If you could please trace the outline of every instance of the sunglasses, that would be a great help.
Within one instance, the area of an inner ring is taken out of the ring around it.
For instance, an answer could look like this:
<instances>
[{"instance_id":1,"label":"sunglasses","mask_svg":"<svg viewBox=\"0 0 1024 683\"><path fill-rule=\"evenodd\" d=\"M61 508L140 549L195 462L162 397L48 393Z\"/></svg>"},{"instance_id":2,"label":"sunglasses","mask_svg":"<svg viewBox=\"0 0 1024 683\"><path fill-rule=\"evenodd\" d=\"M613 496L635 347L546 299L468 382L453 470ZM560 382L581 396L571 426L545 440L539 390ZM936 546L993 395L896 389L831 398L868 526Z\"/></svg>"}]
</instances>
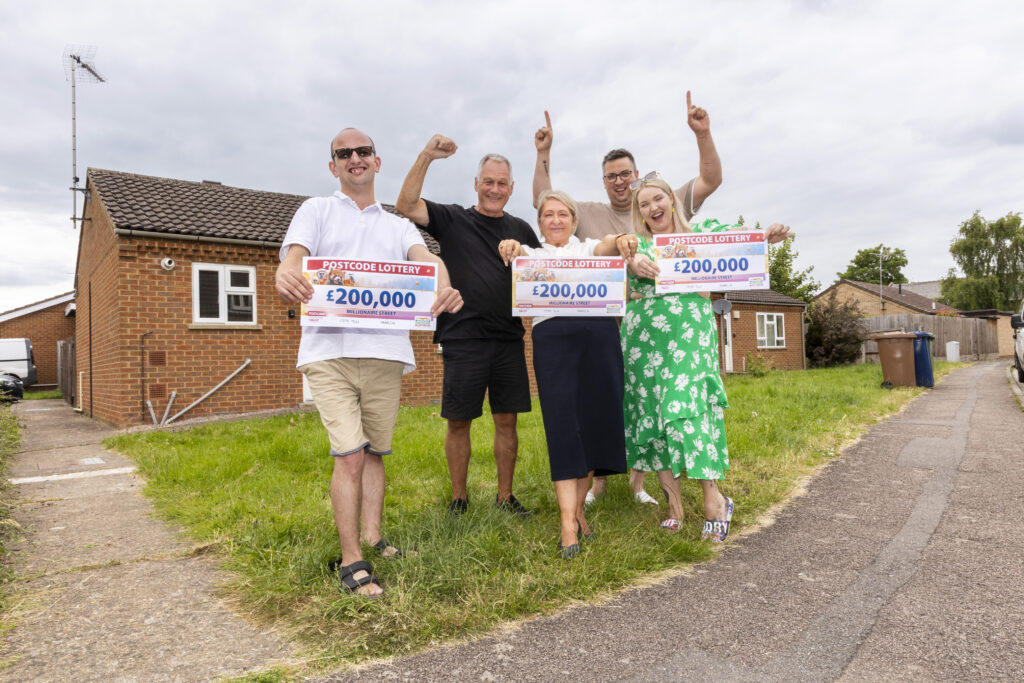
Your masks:
<instances>
[{"instance_id":1,"label":"sunglasses","mask_svg":"<svg viewBox=\"0 0 1024 683\"><path fill-rule=\"evenodd\" d=\"M648 181L655 179L661 179L661 177L657 171L653 171L634 181L630 185L630 190L636 190L644 185Z\"/></svg>"},{"instance_id":2,"label":"sunglasses","mask_svg":"<svg viewBox=\"0 0 1024 683\"><path fill-rule=\"evenodd\" d=\"M373 156L375 151L372 146L361 146L353 148L337 148L332 151L332 156L337 159L342 160L349 159L353 153L357 154L360 157L365 158Z\"/></svg>"}]
</instances>

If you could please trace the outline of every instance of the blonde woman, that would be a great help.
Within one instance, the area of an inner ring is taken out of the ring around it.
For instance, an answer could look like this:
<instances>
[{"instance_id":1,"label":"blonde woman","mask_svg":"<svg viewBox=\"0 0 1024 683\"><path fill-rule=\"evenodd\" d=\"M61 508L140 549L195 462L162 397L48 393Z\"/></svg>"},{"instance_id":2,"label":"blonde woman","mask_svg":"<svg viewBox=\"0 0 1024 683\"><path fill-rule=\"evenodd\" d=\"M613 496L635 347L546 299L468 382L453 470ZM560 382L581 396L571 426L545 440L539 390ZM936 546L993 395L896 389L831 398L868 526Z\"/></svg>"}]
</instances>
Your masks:
<instances>
[{"instance_id":1,"label":"blonde woman","mask_svg":"<svg viewBox=\"0 0 1024 683\"><path fill-rule=\"evenodd\" d=\"M655 295L654 279L659 271L653 260L653 235L666 233L719 231L729 228L709 219L690 227L683 216L674 191L655 172L633 182L632 221L638 244L635 255L629 262L631 298L621 328L625 370L624 417L628 466L639 471L656 471L669 503L669 516L660 524L665 530L678 531L683 517L680 482L682 474L700 481L703 493L705 520L701 536L719 543L727 538L735 504L720 492L716 483L730 466L722 410L729 406L719 371L717 330L711 302L705 293ZM777 242L792 235L786 226L774 224L765 231L768 242Z\"/></svg>"},{"instance_id":2,"label":"blonde woman","mask_svg":"<svg viewBox=\"0 0 1024 683\"><path fill-rule=\"evenodd\" d=\"M533 319L532 335L534 367L547 441L550 467L560 511L560 553L568 560L580 552L579 540L589 540L593 536L584 512L585 496L593 476L622 473L626 470L622 406L623 370L618 328L613 317L594 317L538 316ZM573 236L579 223L576 202L567 193L547 190L538 199L538 222L544 241L540 248L523 247L516 240L502 240L498 251L507 264L520 254L542 258L584 258L594 256L630 255L629 245L637 240L633 235L608 235L603 240L589 239L581 242Z\"/></svg>"}]
</instances>

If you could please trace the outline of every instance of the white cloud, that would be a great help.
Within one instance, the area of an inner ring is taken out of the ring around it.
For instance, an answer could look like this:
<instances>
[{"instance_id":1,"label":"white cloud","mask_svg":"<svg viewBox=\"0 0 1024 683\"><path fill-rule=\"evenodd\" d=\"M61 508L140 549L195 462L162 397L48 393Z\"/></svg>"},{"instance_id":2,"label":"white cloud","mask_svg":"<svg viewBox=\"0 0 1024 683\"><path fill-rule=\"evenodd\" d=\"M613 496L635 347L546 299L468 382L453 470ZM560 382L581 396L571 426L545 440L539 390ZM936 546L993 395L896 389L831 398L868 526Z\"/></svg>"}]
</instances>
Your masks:
<instances>
[{"instance_id":1,"label":"white cloud","mask_svg":"<svg viewBox=\"0 0 1024 683\"><path fill-rule=\"evenodd\" d=\"M815 265L815 277L827 283L857 250L881 242L907 250L910 279L937 279L951 266L947 247L959 224L977 208L990 218L1023 209L1019 178L1024 177L1023 20L1017 3L1009 0L965 4L796 2L763 4L610 2L426 3L176 3L157 6L126 2L7 4L0 11L9 38L0 44L0 88L19 104L0 109L0 194L0 311L66 290L71 283L52 274L73 272L77 233L70 228L70 92L59 60L66 43L96 44L96 64L109 82L78 87L79 176L89 166L302 194L329 194L335 183L326 170L327 142L341 126L360 126L374 137L384 161L377 197L392 202L411 163L429 136L438 131L457 139L460 153L432 167L423 194L438 201L472 203L472 176L479 156L493 150L511 157L518 182L508 211L531 220L532 135L549 109L555 122L554 183L582 199L603 199L599 160L610 147L629 147L641 166L680 183L697 171L696 146L684 118L684 91L709 111L726 182L705 205L705 215L789 223L798 233L799 266Z\"/></svg>"}]
</instances>

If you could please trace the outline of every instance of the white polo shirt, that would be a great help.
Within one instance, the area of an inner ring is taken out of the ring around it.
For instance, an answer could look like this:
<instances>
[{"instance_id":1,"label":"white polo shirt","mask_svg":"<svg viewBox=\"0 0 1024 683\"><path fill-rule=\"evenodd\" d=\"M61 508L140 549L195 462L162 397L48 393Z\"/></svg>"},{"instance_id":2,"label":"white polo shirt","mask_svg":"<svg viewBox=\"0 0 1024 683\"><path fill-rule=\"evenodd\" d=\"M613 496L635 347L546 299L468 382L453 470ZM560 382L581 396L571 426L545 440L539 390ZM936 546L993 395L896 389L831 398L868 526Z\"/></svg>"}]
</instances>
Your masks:
<instances>
[{"instance_id":1,"label":"white polo shirt","mask_svg":"<svg viewBox=\"0 0 1024 683\"><path fill-rule=\"evenodd\" d=\"M311 256L371 260L408 260L408 250L417 244L426 246L420 233L410 221L385 211L378 202L361 211L355 201L338 190L331 197L316 197L308 199L300 206L292 220L280 250L280 258L284 260L292 244L306 247ZM337 358L372 358L404 362L406 374L416 368L414 355L407 330L367 330L320 327L303 327L297 362L298 367L312 362Z\"/></svg>"}]
</instances>

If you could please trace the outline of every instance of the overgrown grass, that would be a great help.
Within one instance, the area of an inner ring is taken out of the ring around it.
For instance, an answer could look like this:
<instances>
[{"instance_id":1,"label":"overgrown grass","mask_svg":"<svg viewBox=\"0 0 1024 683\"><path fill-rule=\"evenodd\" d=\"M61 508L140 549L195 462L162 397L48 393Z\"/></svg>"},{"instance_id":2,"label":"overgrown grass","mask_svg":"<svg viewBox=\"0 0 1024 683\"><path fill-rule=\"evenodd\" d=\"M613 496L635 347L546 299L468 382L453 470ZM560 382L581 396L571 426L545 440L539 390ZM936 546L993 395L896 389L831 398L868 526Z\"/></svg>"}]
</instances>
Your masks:
<instances>
[{"instance_id":1,"label":"overgrown grass","mask_svg":"<svg viewBox=\"0 0 1024 683\"><path fill-rule=\"evenodd\" d=\"M400 409L392 456L386 458L389 479L384 518L384 534L398 546L417 546L420 557L374 562L387 596L371 603L339 592L326 564L339 554L327 490L332 465L326 435L314 413L204 426L178 433L153 432L116 437L105 444L134 458L149 482L146 490L163 516L185 526L198 541L217 543L233 579L228 589L262 619L286 627L306 644L321 667L402 653L486 630L503 621L539 614L615 591L652 574L710 558L714 550L699 538L701 511L698 485L683 484L687 515L682 532L668 535L657 527L665 508L634 504L625 477L612 477L608 493L588 513L598 538L569 563L558 558L558 512L549 472L540 413L535 403L534 411L520 416L520 455L516 475L515 495L536 513L524 521L494 509L493 427L486 415L474 425L469 487L470 513L454 519L444 511L451 494L443 451L444 422L436 406ZM737 503L734 530L752 524L764 510L784 499L798 482L874 421L899 409L918 389L882 390L878 365L797 372L771 372L767 377L729 376L726 381L731 408L725 412L732 466L722 487ZM648 475L648 490L658 491L654 475ZM939 363L938 377L956 367Z\"/></svg>"},{"instance_id":2,"label":"overgrown grass","mask_svg":"<svg viewBox=\"0 0 1024 683\"><path fill-rule=\"evenodd\" d=\"M58 387L57 389L53 389L37 391L33 391L29 390L24 393L24 400L58 399L62 398L62 392Z\"/></svg>"},{"instance_id":3,"label":"overgrown grass","mask_svg":"<svg viewBox=\"0 0 1024 683\"><path fill-rule=\"evenodd\" d=\"M11 516L13 489L7 477L7 469L8 461L19 445L20 437L17 418L12 414L10 403L0 403L0 614L6 609L9 582L13 577L12 571L7 561L8 555L8 546L18 533L18 526Z\"/></svg>"}]
</instances>

